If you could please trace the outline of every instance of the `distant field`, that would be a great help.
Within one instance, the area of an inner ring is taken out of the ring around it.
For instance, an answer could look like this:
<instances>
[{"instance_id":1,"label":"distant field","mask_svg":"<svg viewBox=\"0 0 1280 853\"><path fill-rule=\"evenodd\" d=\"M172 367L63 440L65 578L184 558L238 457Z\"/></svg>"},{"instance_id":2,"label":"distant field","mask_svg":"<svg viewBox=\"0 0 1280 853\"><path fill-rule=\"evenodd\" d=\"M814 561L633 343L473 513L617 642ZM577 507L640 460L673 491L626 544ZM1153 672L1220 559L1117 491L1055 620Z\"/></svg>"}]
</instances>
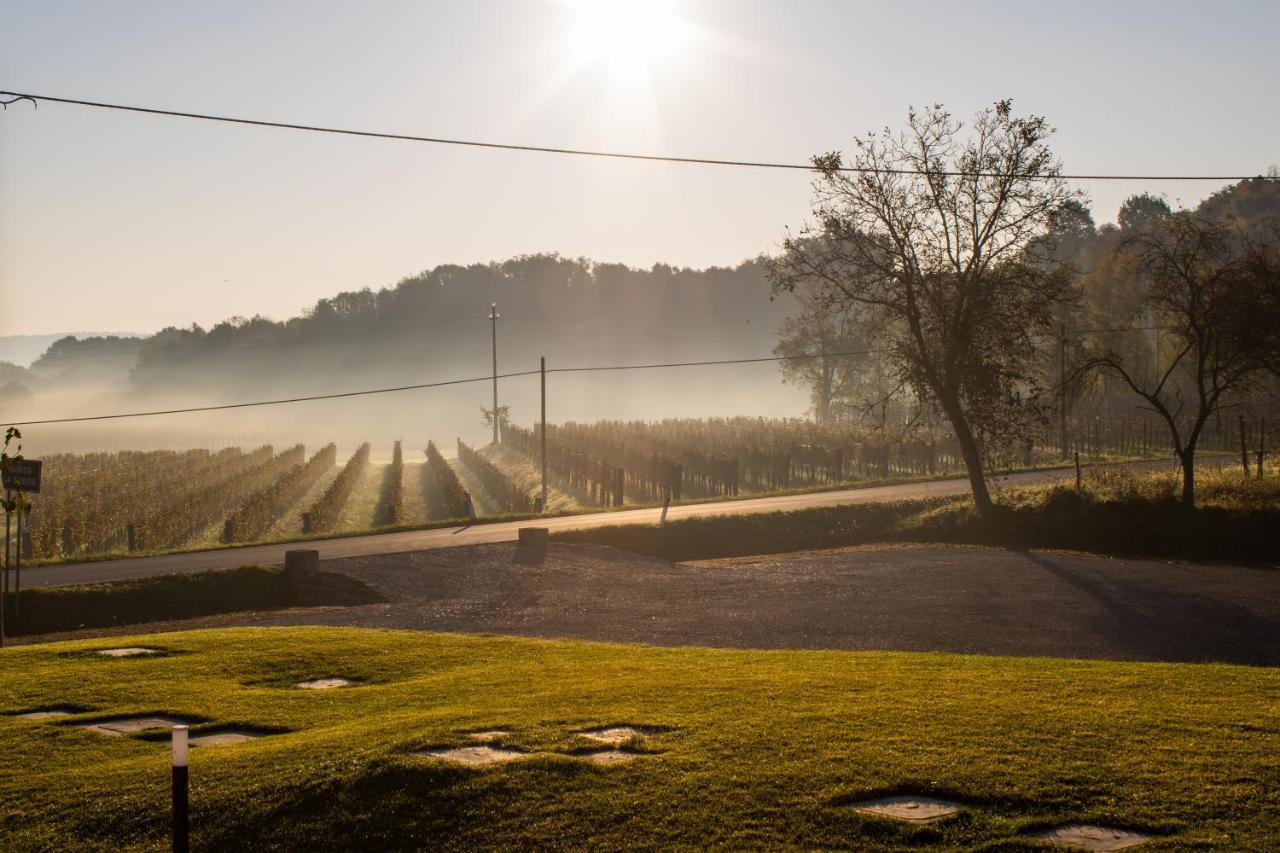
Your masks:
<instances>
[{"instance_id":1,"label":"distant field","mask_svg":"<svg viewBox=\"0 0 1280 853\"><path fill-rule=\"evenodd\" d=\"M1273 850L1280 846L1280 804L1275 795L1280 672L1228 665L1139 664L894 653L746 652L315 628L204 631L14 648L0 652L1 831L5 849L160 850L167 844L168 756L163 737L102 735L78 726L118 715L167 713L190 719L194 734L235 726L269 734L254 742L196 748L192 754L193 848L285 849L525 848L766 847L889 849L927 845L1021 849L1028 833L1067 821L1088 820L1153 833L1149 849ZM895 791L931 794L963 803L964 811L938 823L916 826L865 816L846 807L852 800ZM479 770L412 753L475 744L465 733L500 728L496 746L528 752L528 757ZM591 765L584 753L606 749L578 732L610 724L640 727L644 734L620 745L631 760L608 766ZM328 676L351 678L356 686L324 691L299 691L293 683ZM116 659L91 654L94 649L153 646L160 656ZM29 721L13 713L65 706L75 712L69 717Z\"/></svg>"}]
</instances>

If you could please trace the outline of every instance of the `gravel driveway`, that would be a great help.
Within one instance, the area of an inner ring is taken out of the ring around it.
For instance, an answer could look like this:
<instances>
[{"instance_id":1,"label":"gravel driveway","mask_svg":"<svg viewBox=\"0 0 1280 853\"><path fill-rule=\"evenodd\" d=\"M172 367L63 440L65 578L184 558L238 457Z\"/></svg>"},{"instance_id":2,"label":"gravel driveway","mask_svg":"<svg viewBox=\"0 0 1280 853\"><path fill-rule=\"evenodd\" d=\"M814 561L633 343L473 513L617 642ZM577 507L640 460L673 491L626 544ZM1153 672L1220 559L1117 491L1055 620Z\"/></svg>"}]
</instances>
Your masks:
<instances>
[{"instance_id":1,"label":"gravel driveway","mask_svg":"<svg viewBox=\"0 0 1280 853\"><path fill-rule=\"evenodd\" d=\"M522 551L512 544L486 545L327 561L324 568L363 580L388 599L384 604L253 616L242 625L323 624L442 631L479 632L659 644L755 648L878 649L1156 661L1219 661L1280 666L1280 568L1193 564L943 546L870 547L678 565L597 546L553 544L544 551Z\"/></svg>"}]
</instances>

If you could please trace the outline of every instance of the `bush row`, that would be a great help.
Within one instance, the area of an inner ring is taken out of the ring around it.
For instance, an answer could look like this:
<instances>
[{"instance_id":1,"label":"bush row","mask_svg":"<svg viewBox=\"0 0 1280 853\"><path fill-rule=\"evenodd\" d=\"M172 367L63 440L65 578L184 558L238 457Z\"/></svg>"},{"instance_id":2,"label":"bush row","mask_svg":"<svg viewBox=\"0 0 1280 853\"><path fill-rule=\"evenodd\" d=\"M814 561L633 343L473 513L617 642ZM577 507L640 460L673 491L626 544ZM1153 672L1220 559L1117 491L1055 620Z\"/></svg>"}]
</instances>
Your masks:
<instances>
[{"instance_id":1,"label":"bush row","mask_svg":"<svg viewBox=\"0 0 1280 853\"><path fill-rule=\"evenodd\" d=\"M284 472L274 482L246 498L226 521L224 527L223 538L226 542L249 541L263 538L286 508L294 501L324 473L336 466L336 444L330 443L304 464L297 465Z\"/></svg>"},{"instance_id":2,"label":"bush row","mask_svg":"<svg viewBox=\"0 0 1280 853\"><path fill-rule=\"evenodd\" d=\"M532 512L534 500L509 475L484 456L466 444L459 438L457 442L459 461L471 471L497 507L504 511L519 513Z\"/></svg>"},{"instance_id":3,"label":"bush row","mask_svg":"<svg viewBox=\"0 0 1280 853\"><path fill-rule=\"evenodd\" d=\"M332 529L336 524L341 512L368 465L370 454L370 444L366 442L359 447L321 497L304 514L304 532L324 532Z\"/></svg>"},{"instance_id":4,"label":"bush row","mask_svg":"<svg viewBox=\"0 0 1280 853\"><path fill-rule=\"evenodd\" d=\"M426 463L423 475L424 496L430 518L439 519L463 518L469 516L465 491L456 473L439 452L434 443L429 441L425 451Z\"/></svg>"},{"instance_id":5,"label":"bush row","mask_svg":"<svg viewBox=\"0 0 1280 853\"><path fill-rule=\"evenodd\" d=\"M393 457L385 472L374 520L375 525L396 525L403 519L403 461L401 440L394 442Z\"/></svg>"}]
</instances>

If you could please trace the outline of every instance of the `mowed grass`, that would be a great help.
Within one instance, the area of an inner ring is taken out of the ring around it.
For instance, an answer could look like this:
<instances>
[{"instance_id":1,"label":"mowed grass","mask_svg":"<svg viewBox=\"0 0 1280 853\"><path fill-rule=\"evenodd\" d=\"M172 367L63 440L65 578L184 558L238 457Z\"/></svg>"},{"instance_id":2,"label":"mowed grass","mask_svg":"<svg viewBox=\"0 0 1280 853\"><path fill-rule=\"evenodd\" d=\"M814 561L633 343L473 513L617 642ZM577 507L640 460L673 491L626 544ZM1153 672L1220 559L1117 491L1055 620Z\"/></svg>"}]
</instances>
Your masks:
<instances>
[{"instance_id":1,"label":"mowed grass","mask_svg":"<svg viewBox=\"0 0 1280 853\"><path fill-rule=\"evenodd\" d=\"M100 736L75 724L123 713L174 713L202 721L195 729L245 725L283 732L246 744L192 750L193 849L754 848L894 849L923 846L1009 850L1036 846L1025 833L1061 822L1084 820L1144 830L1159 836L1147 849L1280 850L1279 671L1238 666L1145 664L900 653L782 652L668 648L346 629L305 628L201 631L13 648L0 652L0 700L6 713L71 704L83 713L52 723L0 716L0 846L4 849L163 849L167 843L168 750L164 739ZM969 808L942 823L916 827L863 816L846 805L863 797L904 790L962 800ZM502 743L539 756L480 771L410 754L415 750L467 744L464 731L492 728L512 731ZM628 746L645 754L626 764L599 768L574 755L592 744L575 732L608 723L650 726L653 732ZM90 651L136 644L162 648L164 657L108 660ZM325 676L356 678L361 686L327 691L294 690L293 682Z\"/></svg>"}]
</instances>

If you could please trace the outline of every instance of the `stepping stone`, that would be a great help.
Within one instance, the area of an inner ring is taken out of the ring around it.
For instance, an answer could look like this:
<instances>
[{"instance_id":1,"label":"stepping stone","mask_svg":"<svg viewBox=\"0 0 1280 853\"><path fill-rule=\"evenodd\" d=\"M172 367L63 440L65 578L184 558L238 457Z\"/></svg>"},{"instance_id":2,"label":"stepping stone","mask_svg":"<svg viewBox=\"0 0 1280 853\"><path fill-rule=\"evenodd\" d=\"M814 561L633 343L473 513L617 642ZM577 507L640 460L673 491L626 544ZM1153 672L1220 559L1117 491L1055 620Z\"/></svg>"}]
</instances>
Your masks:
<instances>
[{"instance_id":1,"label":"stepping stone","mask_svg":"<svg viewBox=\"0 0 1280 853\"><path fill-rule=\"evenodd\" d=\"M638 754L616 750L604 750L601 751L579 754L579 757L593 764L600 765L610 765L622 763L630 761L636 758Z\"/></svg>"},{"instance_id":2,"label":"stepping stone","mask_svg":"<svg viewBox=\"0 0 1280 853\"><path fill-rule=\"evenodd\" d=\"M164 729L169 729L177 725L188 725L189 721L184 719L170 716L142 716L110 719L82 725L81 727L103 734L115 736L126 735L144 731Z\"/></svg>"},{"instance_id":3,"label":"stepping stone","mask_svg":"<svg viewBox=\"0 0 1280 853\"><path fill-rule=\"evenodd\" d=\"M579 733L583 736L594 741L616 745L626 742L635 737L644 735L645 731L635 727L627 726L615 726L586 730Z\"/></svg>"},{"instance_id":4,"label":"stepping stone","mask_svg":"<svg viewBox=\"0 0 1280 853\"><path fill-rule=\"evenodd\" d=\"M123 658L145 656L159 654L161 650L147 647L125 647L119 648L97 650L95 653L102 656L117 658Z\"/></svg>"},{"instance_id":5,"label":"stepping stone","mask_svg":"<svg viewBox=\"0 0 1280 853\"><path fill-rule=\"evenodd\" d=\"M527 757L528 753L513 750L496 748L488 746L470 746L451 749L426 751L413 754L420 756L437 758L471 766L480 766L504 763Z\"/></svg>"},{"instance_id":6,"label":"stepping stone","mask_svg":"<svg viewBox=\"0 0 1280 853\"><path fill-rule=\"evenodd\" d=\"M958 812L963 808L962 804L925 796L907 795L899 795L874 799L850 804L850 807L862 813L891 818L912 823L930 823L938 821Z\"/></svg>"},{"instance_id":7,"label":"stepping stone","mask_svg":"<svg viewBox=\"0 0 1280 853\"><path fill-rule=\"evenodd\" d=\"M332 689L352 686L355 682L349 679L341 677L330 677L300 682L295 684L296 688L315 690Z\"/></svg>"},{"instance_id":8,"label":"stepping stone","mask_svg":"<svg viewBox=\"0 0 1280 853\"><path fill-rule=\"evenodd\" d=\"M48 709L31 711L14 714L13 716L23 719L38 720L66 717L79 712L75 710L64 708L54 708Z\"/></svg>"},{"instance_id":9,"label":"stepping stone","mask_svg":"<svg viewBox=\"0 0 1280 853\"><path fill-rule=\"evenodd\" d=\"M1079 848L1094 851L1115 851L1138 845L1150 840L1151 836L1131 831L1088 824L1072 823L1032 834L1032 837L1048 841L1058 846Z\"/></svg>"},{"instance_id":10,"label":"stepping stone","mask_svg":"<svg viewBox=\"0 0 1280 853\"><path fill-rule=\"evenodd\" d=\"M189 738L189 745L193 747L200 746L206 746L225 745L241 743L258 739L264 736L264 733L241 730L229 730L196 736Z\"/></svg>"},{"instance_id":11,"label":"stepping stone","mask_svg":"<svg viewBox=\"0 0 1280 853\"><path fill-rule=\"evenodd\" d=\"M467 737L472 740L484 743L489 743L510 735L509 731L493 729L494 730L487 730L471 732L467 733Z\"/></svg>"}]
</instances>

